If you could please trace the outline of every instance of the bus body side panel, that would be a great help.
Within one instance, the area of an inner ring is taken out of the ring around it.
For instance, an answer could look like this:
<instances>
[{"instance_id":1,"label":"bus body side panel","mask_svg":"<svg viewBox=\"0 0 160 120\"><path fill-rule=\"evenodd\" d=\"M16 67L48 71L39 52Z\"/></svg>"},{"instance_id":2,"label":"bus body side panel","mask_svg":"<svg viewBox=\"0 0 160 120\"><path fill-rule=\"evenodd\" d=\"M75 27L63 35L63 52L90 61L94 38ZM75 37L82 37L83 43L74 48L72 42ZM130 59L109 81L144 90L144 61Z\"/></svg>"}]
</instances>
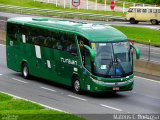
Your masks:
<instances>
[{"instance_id":1,"label":"bus body side panel","mask_svg":"<svg viewBox=\"0 0 160 120\"><path fill-rule=\"evenodd\" d=\"M36 67L35 54L34 49L34 45L26 44L27 43L22 43L23 54L22 57L23 55L22 61L26 61L28 65L29 69L29 74L34 75L36 69L37 72L38 70Z\"/></svg>"},{"instance_id":2,"label":"bus body side panel","mask_svg":"<svg viewBox=\"0 0 160 120\"><path fill-rule=\"evenodd\" d=\"M17 39L15 40L12 39L7 36L9 35L6 35L6 55L7 59L6 57L7 61L7 67L18 72L21 71L20 62L21 58L20 54L21 56L20 45L19 47L20 42L19 39L19 35L18 33L15 35Z\"/></svg>"},{"instance_id":3,"label":"bus body side panel","mask_svg":"<svg viewBox=\"0 0 160 120\"><path fill-rule=\"evenodd\" d=\"M39 60L38 64L39 68L39 72L36 72L35 75L42 78L53 81L60 83L64 82L62 80L61 82L60 76L57 75L56 68L56 55L55 57L56 50L51 48L41 47L40 46L41 52L41 59L37 59L37 58L35 59Z\"/></svg>"},{"instance_id":4,"label":"bus body side panel","mask_svg":"<svg viewBox=\"0 0 160 120\"><path fill-rule=\"evenodd\" d=\"M72 53L64 52L57 50L56 55L55 53L56 61L56 71L57 75L61 77L60 79L62 80L59 82L65 83L63 84L70 85L71 87L72 83L72 75L73 73L78 71L77 65L78 65L77 61L77 57L71 54Z\"/></svg>"}]
</instances>

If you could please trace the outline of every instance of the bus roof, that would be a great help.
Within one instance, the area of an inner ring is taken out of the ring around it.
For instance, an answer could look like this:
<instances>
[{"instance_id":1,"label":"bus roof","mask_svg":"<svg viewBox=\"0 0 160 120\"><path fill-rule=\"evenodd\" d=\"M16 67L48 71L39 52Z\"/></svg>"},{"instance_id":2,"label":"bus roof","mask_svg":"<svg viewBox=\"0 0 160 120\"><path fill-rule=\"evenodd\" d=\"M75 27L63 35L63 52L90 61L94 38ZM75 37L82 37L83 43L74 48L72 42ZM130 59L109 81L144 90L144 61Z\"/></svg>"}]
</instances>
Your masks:
<instances>
[{"instance_id":1,"label":"bus roof","mask_svg":"<svg viewBox=\"0 0 160 120\"><path fill-rule=\"evenodd\" d=\"M71 32L76 33L85 37L89 40L91 41L98 42L110 42L114 41L115 42L127 40L127 37L121 32L114 28L110 26L98 24L86 23L74 21L65 20L61 20L50 18L40 18L22 17L18 17L16 18L12 18L8 19L8 22L17 23L15 24L20 24L28 26L32 26L37 27L44 28L52 30L54 30L56 29Z\"/></svg>"},{"instance_id":2,"label":"bus roof","mask_svg":"<svg viewBox=\"0 0 160 120\"><path fill-rule=\"evenodd\" d=\"M129 8L133 8L146 9L160 9L160 7L158 7L146 6L142 7L144 6L134 6L136 7L131 7Z\"/></svg>"}]
</instances>

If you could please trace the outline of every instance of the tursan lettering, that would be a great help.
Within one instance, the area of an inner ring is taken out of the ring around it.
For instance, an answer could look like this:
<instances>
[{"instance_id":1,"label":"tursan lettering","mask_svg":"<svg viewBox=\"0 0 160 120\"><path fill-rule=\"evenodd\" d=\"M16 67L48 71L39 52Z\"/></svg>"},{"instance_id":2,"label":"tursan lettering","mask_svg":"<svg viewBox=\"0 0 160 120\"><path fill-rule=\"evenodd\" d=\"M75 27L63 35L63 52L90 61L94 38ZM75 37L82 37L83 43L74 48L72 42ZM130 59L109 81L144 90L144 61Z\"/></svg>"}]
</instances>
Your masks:
<instances>
[{"instance_id":1,"label":"tursan lettering","mask_svg":"<svg viewBox=\"0 0 160 120\"><path fill-rule=\"evenodd\" d=\"M77 65L77 61L75 61L70 59L62 58L61 56L61 62L68 64L75 65Z\"/></svg>"}]
</instances>

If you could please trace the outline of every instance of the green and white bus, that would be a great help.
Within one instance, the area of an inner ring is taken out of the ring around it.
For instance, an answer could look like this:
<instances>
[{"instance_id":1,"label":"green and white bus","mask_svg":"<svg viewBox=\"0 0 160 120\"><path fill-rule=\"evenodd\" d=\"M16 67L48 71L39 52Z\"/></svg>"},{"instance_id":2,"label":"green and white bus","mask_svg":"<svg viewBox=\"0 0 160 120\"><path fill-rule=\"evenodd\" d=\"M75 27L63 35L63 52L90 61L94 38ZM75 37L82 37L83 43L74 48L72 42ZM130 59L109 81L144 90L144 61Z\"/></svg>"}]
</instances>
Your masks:
<instances>
[{"instance_id":1,"label":"green and white bus","mask_svg":"<svg viewBox=\"0 0 160 120\"><path fill-rule=\"evenodd\" d=\"M51 18L37 18L23 17L14 18L8 19L7 23L6 42L6 47L7 63L7 67L18 72L22 72L23 78L28 78L30 75L49 80L70 86L72 86L74 91L78 93L82 90L93 92L108 91L129 91L133 89L134 82L133 77L134 77L133 70L133 58L132 49L134 49L136 54L137 60L140 56L140 53L137 47L134 46L129 43L127 38L124 34L117 30L112 27L98 24L84 23L74 21L64 20L59 20Z\"/></svg>"}]
</instances>

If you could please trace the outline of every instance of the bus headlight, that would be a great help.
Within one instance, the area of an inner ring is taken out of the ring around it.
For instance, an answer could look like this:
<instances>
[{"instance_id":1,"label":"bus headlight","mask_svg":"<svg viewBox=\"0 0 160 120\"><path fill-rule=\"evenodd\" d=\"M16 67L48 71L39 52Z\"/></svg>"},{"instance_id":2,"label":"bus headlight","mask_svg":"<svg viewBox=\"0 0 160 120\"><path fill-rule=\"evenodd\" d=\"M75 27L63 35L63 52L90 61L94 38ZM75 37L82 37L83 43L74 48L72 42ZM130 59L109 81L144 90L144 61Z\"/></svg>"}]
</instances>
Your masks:
<instances>
[{"instance_id":1,"label":"bus headlight","mask_svg":"<svg viewBox=\"0 0 160 120\"><path fill-rule=\"evenodd\" d=\"M130 81L130 83L134 81L133 77L132 79L128 80L129 83Z\"/></svg>"},{"instance_id":2,"label":"bus headlight","mask_svg":"<svg viewBox=\"0 0 160 120\"><path fill-rule=\"evenodd\" d=\"M92 81L98 84L102 84L100 85L105 84L105 82L97 80L91 77L90 77Z\"/></svg>"}]
</instances>

